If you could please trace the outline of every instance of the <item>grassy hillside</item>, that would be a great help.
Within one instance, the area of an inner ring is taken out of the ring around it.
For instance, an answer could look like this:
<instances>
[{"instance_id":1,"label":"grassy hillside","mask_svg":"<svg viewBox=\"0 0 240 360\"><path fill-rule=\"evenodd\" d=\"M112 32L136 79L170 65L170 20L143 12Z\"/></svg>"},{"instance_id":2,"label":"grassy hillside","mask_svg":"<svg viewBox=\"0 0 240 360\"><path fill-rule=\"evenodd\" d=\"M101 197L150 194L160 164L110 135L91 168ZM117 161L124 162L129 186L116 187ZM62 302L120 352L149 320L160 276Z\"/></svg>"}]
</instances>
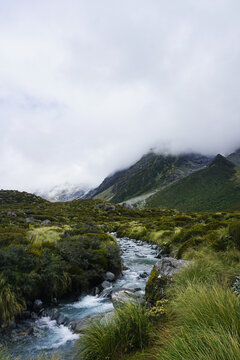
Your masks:
<instances>
[{"instance_id":1,"label":"grassy hillside","mask_svg":"<svg viewBox=\"0 0 240 360\"><path fill-rule=\"evenodd\" d=\"M147 306L141 309L137 306L126 309L121 307L121 315L116 311L116 316L106 323L92 323L88 330L80 340L80 345L84 346L83 360L93 359L152 360L210 360L238 360L240 355L239 319L240 303L240 282L239 278L240 270L240 212L229 213L225 212L211 213L191 213L185 214L174 211L159 211L155 218L155 209L150 212L143 211L144 217L127 223L119 223L117 230L118 236L128 236L157 244L173 256L193 261L188 266L184 267L182 271L175 275L173 281L163 294L162 287L167 278L157 276L153 270L146 289Z\"/></svg>"},{"instance_id":2,"label":"grassy hillside","mask_svg":"<svg viewBox=\"0 0 240 360\"><path fill-rule=\"evenodd\" d=\"M174 208L183 211L223 211L240 209L240 196L239 173L239 169L232 163L221 155L218 155L208 167L202 170L198 171L154 194L154 195L147 199L147 207L159 207Z\"/></svg>"},{"instance_id":3,"label":"grassy hillside","mask_svg":"<svg viewBox=\"0 0 240 360\"><path fill-rule=\"evenodd\" d=\"M118 172L111 176L105 179L99 187L88 194L89 197L100 198L117 203L122 202L130 198L138 196L156 189L163 187L180 179L192 172L201 168L208 164L210 160L207 157L196 154L188 154L176 156L156 154L151 152L144 156L136 163L128 169Z\"/></svg>"}]
</instances>

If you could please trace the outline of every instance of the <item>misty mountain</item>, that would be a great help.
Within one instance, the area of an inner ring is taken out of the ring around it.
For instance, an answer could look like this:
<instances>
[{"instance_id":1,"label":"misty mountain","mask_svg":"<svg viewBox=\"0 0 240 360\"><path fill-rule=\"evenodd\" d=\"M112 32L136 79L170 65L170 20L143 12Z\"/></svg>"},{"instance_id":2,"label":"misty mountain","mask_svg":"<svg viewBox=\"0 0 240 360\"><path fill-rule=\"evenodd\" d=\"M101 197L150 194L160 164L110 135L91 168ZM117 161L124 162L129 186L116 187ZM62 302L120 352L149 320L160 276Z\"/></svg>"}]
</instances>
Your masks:
<instances>
[{"instance_id":1,"label":"misty mountain","mask_svg":"<svg viewBox=\"0 0 240 360\"><path fill-rule=\"evenodd\" d=\"M174 208L183 211L220 211L235 210L240 208L240 168L235 166L231 161L221 155L217 155L213 161L204 169L200 170L157 192L146 200L146 207L155 207Z\"/></svg>"},{"instance_id":2,"label":"misty mountain","mask_svg":"<svg viewBox=\"0 0 240 360\"><path fill-rule=\"evenodd\" d=\"M227 158L235 164L235 165L240 166L240 147L239 149L229 155Z\"/></svg>"},{"instance_id":3,"label":"misty mountain","mask_svg":"<svg viewBox=\"0 0 240 360\"><path fill-rule=\"evenodd\" d=\"M86 196L87 197L101 198L105 200L109 200L115 203L119 203L140 195L153 192L179 180L196 171L205 167L211 162L212 158L198 154L183 154L176 156L171 155L157 154L153 152L149 152L133 165L125 170L119 171L108 177L95 189L89 192Z\"/></svg>"},{"instance_id":4,"label":"misty mountain","mask_svg":"<svg viewBox=\"0 0 240 360\"><path fill-rule=\"evenodd\" d=\"M82 187L74 185L68 184L62 184L64 185L59 185L55 186L51 189L48 191L42 192L36 191L36 195L40 196L45 199L54 202L64 202L83 198L89 190L90 189L83 189Z\"/></svg>"}]
</instances>

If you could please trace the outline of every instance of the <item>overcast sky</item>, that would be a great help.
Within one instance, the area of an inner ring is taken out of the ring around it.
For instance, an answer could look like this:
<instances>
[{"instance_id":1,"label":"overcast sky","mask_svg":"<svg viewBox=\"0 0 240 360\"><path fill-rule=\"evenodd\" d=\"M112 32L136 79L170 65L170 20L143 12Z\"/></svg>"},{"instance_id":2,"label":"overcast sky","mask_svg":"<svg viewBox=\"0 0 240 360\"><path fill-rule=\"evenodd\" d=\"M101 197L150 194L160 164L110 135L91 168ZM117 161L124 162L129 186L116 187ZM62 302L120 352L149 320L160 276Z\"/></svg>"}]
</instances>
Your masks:
<instances>
[{"instance_id":1,"label":"overcast sky","mask_svg":"<svg viewBox=\"0 0 240 360\"><path fill-rule=\"evenodd\" d=\"M62 183L98 185L109 173L131 164L152 147L162 151L179 152L197 151L205 154L228 153L240 146L240 0L232 0L87 0L0 0L0 188L26 190L44 189Z\"/></svg>"}]
</instances>

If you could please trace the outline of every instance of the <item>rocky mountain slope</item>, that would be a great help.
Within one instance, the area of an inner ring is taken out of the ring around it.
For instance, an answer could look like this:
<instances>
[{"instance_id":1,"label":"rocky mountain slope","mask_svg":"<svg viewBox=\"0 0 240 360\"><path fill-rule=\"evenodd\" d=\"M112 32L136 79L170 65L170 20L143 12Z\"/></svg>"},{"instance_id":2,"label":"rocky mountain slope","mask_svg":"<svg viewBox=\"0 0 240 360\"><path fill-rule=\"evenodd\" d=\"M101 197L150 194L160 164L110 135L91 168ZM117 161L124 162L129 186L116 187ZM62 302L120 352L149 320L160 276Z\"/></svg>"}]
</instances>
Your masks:
<instances>
[{"instance_id":1,"label":"rocky mountain slope","mask_svg":"<svg viewBox=\"0 0 240 360\"><path fill-rule=\"evenodd\" d=\"M147 207L159 207L174 208L183 211L220 211L235 210L240 208L240 168L221 155L217 155L213 161L204 169L200 170L157 192L146 200Z\"/></svg>"},{"instance_id":2,"label":"rocky mountain slope","mask_svg":"<svg viewBox=\"0 0 240 360\"><path fill-rule=\"evenodd\" d=\"M136 163L129 168L115 173L115 174L106 178L99 187L89 192L86 196L88 198L101 198L105 200L109 200L115 203L119 203L134 197L160 189L183 178L195 171L203 168L209 164L212 158L198 154L184 154L176 156L170 155L157 154L153 152L150 152L145 155Z\"/></svg>"}]
</instances>

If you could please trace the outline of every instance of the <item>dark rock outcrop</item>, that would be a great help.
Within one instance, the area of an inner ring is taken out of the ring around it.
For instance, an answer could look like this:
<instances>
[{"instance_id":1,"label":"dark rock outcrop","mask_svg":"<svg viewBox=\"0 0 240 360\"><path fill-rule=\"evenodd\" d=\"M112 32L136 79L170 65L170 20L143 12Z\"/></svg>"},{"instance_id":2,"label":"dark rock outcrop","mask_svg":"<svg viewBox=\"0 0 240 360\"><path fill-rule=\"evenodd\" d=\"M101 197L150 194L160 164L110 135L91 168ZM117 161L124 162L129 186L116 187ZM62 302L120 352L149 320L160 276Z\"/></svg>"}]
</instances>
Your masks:
<instances>
[{"instance_id":1,"label":"dark rock outcrop","mask_svg":"<svg viewBox=\"0 0 240 360\"><path fill-rule=\"evenodd\" d=\"M180 271L182 267L187 265L191 263L190 261L180 260L170 257L163 257L157 262L153 268L148 281L146 285L145 296L146 294L146 299L149 303L154 305L157 301L165 297L165 289L170 283L172 279L173 275Z\"/></svg>"}]
</instances>

